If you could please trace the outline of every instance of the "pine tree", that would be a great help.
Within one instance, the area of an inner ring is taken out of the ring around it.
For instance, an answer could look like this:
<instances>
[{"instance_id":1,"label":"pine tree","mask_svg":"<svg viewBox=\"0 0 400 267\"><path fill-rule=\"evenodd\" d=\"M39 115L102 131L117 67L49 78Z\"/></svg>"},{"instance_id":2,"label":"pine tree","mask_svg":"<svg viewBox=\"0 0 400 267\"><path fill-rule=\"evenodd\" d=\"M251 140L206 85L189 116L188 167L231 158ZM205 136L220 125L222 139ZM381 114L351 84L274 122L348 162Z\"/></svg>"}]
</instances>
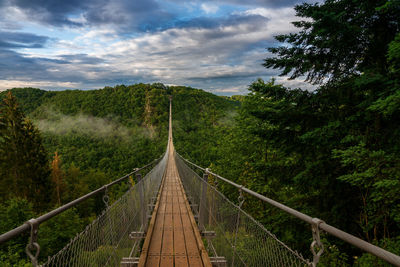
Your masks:
<instances>
[{"instance_id":1,"label":"pine tree","mask_svg":"<svg viewBox=\"0 0 400 267\"><path fill-rule=\"evenodd\" d=\"M12 93L9 91L0 109L0 175L1 199L7 199L14 196L25 198L33 203L34 207L39 210L43 210L48 205L51 195L51 183L49 179L50 171L47 158L47 154L42 144L42 140L38 131L29 119L25 117Z\"/></svg>"},{"instance_id":2,"label":"pine tree","mask_svg":"<svg viewBox=\"0 0 400 267\"><path fill-rule=\"evenodd\" d=\"M264 66L282 70L281 75L290 75L291 79L306 76L308 82L321 83L327 80L336 81L362 73L369 72L376 74L386 74L388 67L386 56L389 44L400 30L400 0L327 0L322 3L309 4L304 3L295 7L297 16L306 20L293 22L294 26L298 28L300 32L283 35L279 35L275 37L283 45L276 47L271 47L267 50L273 53L275 57L265 59Z\"/></svg>"}]
</instances>

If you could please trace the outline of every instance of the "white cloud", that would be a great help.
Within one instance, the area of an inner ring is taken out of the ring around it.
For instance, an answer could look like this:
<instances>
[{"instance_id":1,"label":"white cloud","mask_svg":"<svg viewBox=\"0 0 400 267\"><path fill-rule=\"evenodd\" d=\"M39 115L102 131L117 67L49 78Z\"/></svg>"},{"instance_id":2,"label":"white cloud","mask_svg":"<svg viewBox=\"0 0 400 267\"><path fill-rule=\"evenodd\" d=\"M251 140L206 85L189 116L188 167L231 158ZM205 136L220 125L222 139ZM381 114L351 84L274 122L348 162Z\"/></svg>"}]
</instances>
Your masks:
<instances>
[{"instance_id":1,"label":"white cloud","mask_svg":"<svg viewBox=\"0 0 400 267\"><path fill-rule=\"evenodd\" d=\"M50 88L59 87L57 88L62 89L71 88L78 89L82 84L75 82L63 82L41 81L35 81L13 80L0 80L0 91L3 91L11 88L20 87L34 87L46 89L46 88Z\"/></svg>"},{"instance_id":2,"label":"white cloud","mask_svg":"<svg viewBox=\"0 0 400 267\"><path fill-rule=\"evenodd\" d=\"M295 16L295 10L291 7L287 7L283 8L274 8L276 9L268 8L260 8L250 9L238 14L253 15L259 15L264 17L270 20L268 24L270 31L274 33L274 35L280 34L284 34L297 31L293 24L291 22L299 20L299 18Z\"/></svg>"},{"instance_id":3,"label":"white cloud","mask_svg":"<svg viewBox=\"0 0 400 267\"><path fill-rule=\"evenodd\" d=\"M236 87L225 88L212 90L213 92L228 93L235 93L237 94L242 92L248 89L246 87L238 86L234 86Z\"/></svg>"},{"instance_id":4,"label":"white cloud","mask_svg":"<svg viewBox=\"0 0 400 267\"><path fill-rule=\"evenodd\" d=\"M27 16L17 7L14 7L5 5L5 6L0 8L0 14L1 14L0 18L0 22L13 25L17 28L21 27L16 25L21 25L20 21L21 22L27 20Z\"/></svg>"},{"instance_id":5,"label":"white cloud","mask_svg":"<svg viewBox=\"0 0 400 267\"><path fill-rule=\"evenodd\" d=\"M254 42L261 41L268 33L262 29L252 32L247 30L249 25L238 25L236 26L229 26L216 29L172 29L161 32L149 34L136 38L120 41L113 44L102 52L102 56L115 63L111 66L116 70L122 72L129 72L133 71L145 76L151 76L157 79L161 79L168 83L177 83L173 80L177 79L182 81L193 77L198 78L203 78L223 76L231 76L237 73L242 74L248 72L247 66L243 65L246 59L241 59L242 55L241 50L246 46ZM219 35L224 37L210 39L209 35ZM239 61L233 64L232 60Z\"/></svg>"},{"instance_id":6,"label":"white cloud","mask_svg":"<svg viewBox=\"0 0 400 267\"><path fill-rule=\"evenodd\" d=\"M78 16L74 17L69 17L69 19L70 21L78 24L82 24L83 25L88 23L87 19L85 17L83 14L83 13L79 14Z\"/></svg>"},{"instance_id":7,"label":"white cloud","mask_svg":"<svg viewBox=\"0 0 400 267\"><path fill-rule=\"evenodd\" d=\"M305 78L306 77L301 77L294 79L290 80L289 77L285 76L281 76L283 77L276 77L276 83L281 84L282 84L286 87L293 89L301 88L301 89L309 91L313 91L317 89L317 86L306 82L304 82Z\"/></svg>"},{"instance_id":8,"label":"white cloud","mask_svg":"<svg viewBox=\"0 0 400 267\"><path fill-rule=\"evenodd\" d=\"M216 5L209 3L202 3L201 5L201 9L207 14L212 14L216 13L219 9L220 8Z\"/></svg>"}]
</instances>

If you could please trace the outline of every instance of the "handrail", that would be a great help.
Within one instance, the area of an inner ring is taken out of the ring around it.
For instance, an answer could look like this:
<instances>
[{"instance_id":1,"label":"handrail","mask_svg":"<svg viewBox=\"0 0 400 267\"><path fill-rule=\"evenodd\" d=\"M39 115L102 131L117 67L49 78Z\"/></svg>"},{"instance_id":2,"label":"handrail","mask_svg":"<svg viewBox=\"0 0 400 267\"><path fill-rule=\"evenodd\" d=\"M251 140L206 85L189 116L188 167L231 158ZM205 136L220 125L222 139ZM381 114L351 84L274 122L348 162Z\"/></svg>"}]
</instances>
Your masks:
<instances>
[{"instance_id":1,"label":"handrail","mask_svg":"<svg viewBox=\"0 0 400 267\"><path fill-rule=\"evenodd\" d=\"M32 222L39 225L40 224L67 210L73 207L87 199L102 192L107 190L110 187L124 180L130 176L137 173L146 168L159 162L163 158L164 154L162 156L156 159L142 167L138 168L131 172L93 191L60 207L57 208L35 219L32 219L17 227L5 233L0 235L0 244L1 244L31 229Z\"/></svg>"},{"instance_id":2,"label":"handrail","mask_svg":"<svg viewBox=\"0 0 400 267\"><path fill-rule=\"evenodd\" d=\"M195 164L184 158L176 152L179 157L187 163L198 169L223 181L263 201L268 203L273 206L282 210L287 213L296 217L312 225L318 224L317 227L322 230L334 236L363 250L376 256L381 259L386 261L396 266L400 266L400 256L399 256L381 248L365 241L353 235L347 233L333 226L332 226L317 218L313 218L307 215L269 198L264 196L238 184L231 181L221 176L210 171L209 169L203 168Z\"/></svg>"}]
</instances>

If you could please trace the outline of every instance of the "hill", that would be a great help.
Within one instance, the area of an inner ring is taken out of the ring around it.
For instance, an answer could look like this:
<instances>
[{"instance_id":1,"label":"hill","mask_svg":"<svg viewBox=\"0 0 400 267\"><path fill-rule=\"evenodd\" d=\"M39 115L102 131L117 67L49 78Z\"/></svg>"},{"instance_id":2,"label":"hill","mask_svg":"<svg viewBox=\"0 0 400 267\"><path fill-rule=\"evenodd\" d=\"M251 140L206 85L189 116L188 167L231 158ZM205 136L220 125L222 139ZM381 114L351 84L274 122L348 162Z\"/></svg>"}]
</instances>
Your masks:
<instances>
[{"instance_id":1,"label":"hill","mask_svg":"<svg viewBox=\"0 0 400 267\"><path fill-rule=\"evenodd\" d=\"M50 158L57 150L66 166L74 165L83 169L96 169L112 175L117 175L130 171L132 167L140 166L162 154L166 145L168 114L168 96L173 95L173 107L174 122L177 147L187 151L190 147L189 142L200 132L212 132L212 128L224 122L223 118L232 113L238 102L214 95L201 90L180 86L167 87L161 84L136 84L128 86L121 85L95 90L86 90L46 91L34 88L15 88L11 91L16 97L22 109L39 129L43 136L44 143ZM4 98L6 92L1 92L0 97Z\"/></svg>"}]
</instances>

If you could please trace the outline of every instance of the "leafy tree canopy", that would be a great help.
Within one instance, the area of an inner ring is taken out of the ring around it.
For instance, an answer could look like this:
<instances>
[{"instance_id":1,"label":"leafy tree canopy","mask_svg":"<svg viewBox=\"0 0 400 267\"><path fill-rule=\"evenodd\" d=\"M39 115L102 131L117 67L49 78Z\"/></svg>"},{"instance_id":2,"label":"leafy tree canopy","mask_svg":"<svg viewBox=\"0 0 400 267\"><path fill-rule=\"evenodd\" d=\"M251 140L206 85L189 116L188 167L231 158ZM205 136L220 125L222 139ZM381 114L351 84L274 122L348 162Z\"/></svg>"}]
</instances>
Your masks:
<instances>
[{"instance_id":1,"label":"leafy tree canopy","mask_svg":"<svg viewBox=\"0 0 400 267\"><path fill-rule=\"evenodd\" d=\"M285 44L281 46L268 48L276 57L266 58L263 66L282 69L281 75L290 75L291 79L306 75L306 80L315 83L321 83L327 80L333 81L368 71L379 74L385 73L389 67L386 58L389 43L393 40L400 27L400 5L398 0L389 1L385 0L328 0L322 3L309 4L305 3L295 7L296 15L305 19L293 23L300 31L296 33L276 36L276 39Z\"/></svg>"}]
</instances>

